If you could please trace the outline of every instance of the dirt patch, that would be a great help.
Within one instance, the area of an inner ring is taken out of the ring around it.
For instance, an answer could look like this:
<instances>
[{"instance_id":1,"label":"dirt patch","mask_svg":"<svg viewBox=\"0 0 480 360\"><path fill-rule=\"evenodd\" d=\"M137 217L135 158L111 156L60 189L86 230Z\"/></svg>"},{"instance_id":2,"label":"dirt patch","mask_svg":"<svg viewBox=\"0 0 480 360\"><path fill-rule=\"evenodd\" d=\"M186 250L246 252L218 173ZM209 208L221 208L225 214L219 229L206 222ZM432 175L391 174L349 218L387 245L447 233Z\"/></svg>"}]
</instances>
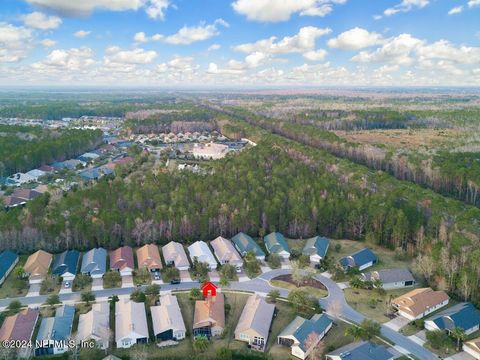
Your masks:
<instances>
[{"instance_id":1,"label":"dirt patch","mask_svg":"<svg viewBox=\"0 0 480 360\"><path fill-rule=\"evenodd\" d=\"M314 279L307 280L300 283L300 286L297 286L297 283L292 280L292 276L288 274L289 275L282 275L274 278L271 280L278 280L286 282L291 284L297 287L301 287L308 286L324 290L328 289L320 282Z\"/></svg>"}]
</instances>

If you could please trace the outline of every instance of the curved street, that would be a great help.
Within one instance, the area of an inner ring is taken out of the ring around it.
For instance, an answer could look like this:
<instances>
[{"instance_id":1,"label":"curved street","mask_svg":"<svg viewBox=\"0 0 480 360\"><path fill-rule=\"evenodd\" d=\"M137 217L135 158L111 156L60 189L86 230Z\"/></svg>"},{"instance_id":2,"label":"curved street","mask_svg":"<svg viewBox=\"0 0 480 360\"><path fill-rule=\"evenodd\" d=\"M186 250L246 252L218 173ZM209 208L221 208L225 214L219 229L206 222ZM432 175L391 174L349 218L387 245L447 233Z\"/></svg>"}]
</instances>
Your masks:
<instances>
[{"instance_id":1,"label":"curved street","mask_svg":"<svg viewBox=\"0 0 480 360\"><path fill-rule=\"evenodd\" d=\"M316 275L315 279L324 284L328 291L328 296L319 300L320 305L331 316L348 322L359 323L366 317L355 310L347 303L342 289L334 281L327 277L320 275ZM277 269L266 272L254 279L242 282L232 282L226 289L254 292L265 295L273 289L277 289L282 297L287 297L290 290L274 287L270 284L270 280L281 275L291 274L290 269ZM398 348L402 348L404 353L412 354L423 360L438 359L438 357L427 349L421 346L400 333L382 325L381 328L381 334ZM99 290L91 290L95 295L97 300L105 300L109 297L114 295L119 296L128 296L135 287L120 288ZM183 282L177 285L161 284L161 293L179 290L188 290L195 287L199 287L199 282ZM36 296L29 296L16 299L21 301L22 304L30 306L39 306L45 302L48 296L46 295L40 295ZM61 301L65 303L72 303L80 301L81 296L79 292L58 294ZM0 309L7 307L13 299L0 299Z\"/></svg>"}]
</instances>

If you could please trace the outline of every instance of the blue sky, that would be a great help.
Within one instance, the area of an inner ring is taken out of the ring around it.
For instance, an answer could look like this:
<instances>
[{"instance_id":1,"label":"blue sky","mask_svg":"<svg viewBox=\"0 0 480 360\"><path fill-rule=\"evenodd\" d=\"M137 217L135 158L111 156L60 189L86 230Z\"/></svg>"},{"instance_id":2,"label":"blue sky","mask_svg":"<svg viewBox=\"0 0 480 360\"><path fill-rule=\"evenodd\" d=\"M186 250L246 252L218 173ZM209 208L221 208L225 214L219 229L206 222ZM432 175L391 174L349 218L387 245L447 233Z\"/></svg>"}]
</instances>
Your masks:
<instances>
[{"instance_id":1,"label":"blue sky","mask_svg":"<svg viewBox=\"0 0 480 360\"><path fill-rule=\"evenodd\" d=\"M386 85L398 86L421 85L480 85L480 0L80 0L3 0L0 4L0 85L96 85L209 86L277 86Z\"/></svg>"}]
</instances>

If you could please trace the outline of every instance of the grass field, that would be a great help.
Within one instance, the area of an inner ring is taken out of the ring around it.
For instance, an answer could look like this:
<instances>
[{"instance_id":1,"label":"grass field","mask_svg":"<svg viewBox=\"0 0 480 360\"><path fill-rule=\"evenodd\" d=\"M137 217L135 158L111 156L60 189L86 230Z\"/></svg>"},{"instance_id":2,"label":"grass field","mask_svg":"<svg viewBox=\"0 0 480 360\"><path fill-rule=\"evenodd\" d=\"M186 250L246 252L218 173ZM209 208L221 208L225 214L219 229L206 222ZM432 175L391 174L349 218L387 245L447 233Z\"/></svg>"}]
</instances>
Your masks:
<instances>
[{"instance_id":1,"label":"grass field","mask_svg":"<svg viewBox=\"0 0 480 360\"><path fill-rule=\"evenodd\" d=\"M54 286L50 289L47 291L40 291L40 295L45 295L58 294L61 288L61 284L62 285L58 280L58 278L53 276L49 274L49 275L46 276L52 280L52 284L54 284Z\"/></svg>"},{"instance_id":2,"label":"grass field","mask_svg":"<svg viewBox=\"0 0 480 360\"><path fill-rule=\"evenodd\" d=\"M300 288L305 289L307 290L309 294L313 295L318 298L322 298L327 296L328 292L325 290L308 286L304 286L298 287L288 282L280 280L271 280L270 283L272 286L286 289L291 290L299 289Z\"/></svg>"},{"instance_id":3,"label":"grass field","mask_svg":"<svg viewBox=\"0 0 480 360\"><path fill-rule=\"evenodd\" d=\"M26 295L28 291L28 279L19 279L15 277L15 269L23 266L26 262L27 256L20 256L17 264L1 286L0 287L0 298L7 298L22 297Z\"/></svg>"}]
</instances>

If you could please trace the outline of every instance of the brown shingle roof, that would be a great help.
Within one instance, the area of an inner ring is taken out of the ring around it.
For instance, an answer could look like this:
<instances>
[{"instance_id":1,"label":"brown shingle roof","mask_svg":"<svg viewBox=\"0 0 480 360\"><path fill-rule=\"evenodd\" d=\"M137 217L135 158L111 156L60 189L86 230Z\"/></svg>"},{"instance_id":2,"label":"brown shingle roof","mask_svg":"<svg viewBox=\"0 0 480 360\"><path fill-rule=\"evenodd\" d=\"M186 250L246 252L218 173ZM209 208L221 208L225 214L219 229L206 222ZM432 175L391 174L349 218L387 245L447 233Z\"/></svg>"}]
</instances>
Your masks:
<instances>
[{"instance_id":1,"label":"brown shingle roof","mask_svg":"<svg viewBox=\"0 0 480 360\"><path fill-rule=\"evenodd\" d=\"M430 308L443 302L449 299L448 295L443 291L435 291L430 288L418 288L420 289L415 289L399 297L396 298L391 302L395 305L402 311L415 317L423 313Z\"/></svg>"},{"instance_id":2,"label":"brown shingle roof","mask_svg":"<svg viewBox=\"0 0 480 360\"><path fill-rule=\"evenodd\" d=\"M0 330L0 341L6 340L10 340L29 341L32 335L39 315L39 311L29 308L21 311L17 314L6 318Z\"/></svg>"},{"instance_id":3,"label":"brown shingle roof","mask_svg":"<svg viewBox=\"0 0 480 360\"><path fill-rule=\"evenodd\" d=\"M134 264L133 251L131 247L127 246L123 246L115 250L110 253L110 269L116 269L121 270L127 267L134 270Z\"/></svg>"},{"instance_id":4,"label":"brown shingle roof","mask_svg":"<svg viewBox=\"0 0 480 360\"><path fill-rule=\"evenodd\" d=\"M210 297L205 300L197 300L195 304L195 308L193 328L197 328L207 326L217 326L223 328L225 327L224 295L218 292L217 295L213 297Z\"/></svg>"},{"instance_id":5,"label":"brown shingle roof","mask_svg":"<svg viewBox=\"0 0 480 360\"><path fill-rule=\"evenodd\" d=\"M137 250L138 268L145 267L149 269L163 268L162 267L160 255L158 248L155 244L147 244Z\"/></svg>"},{"instance_id":6,"label":"brown shingle roof","mask_svg":"<svg viewBox=\"0 0 480 360\"><path fill-rule=\"evenodd\" d=\"M32 276L36 276L41 277L47 275L48 270L52 261L52 255L42 250L40 250L29 256L24 266L24 271Z\"/></svg>"}]
</instances>

